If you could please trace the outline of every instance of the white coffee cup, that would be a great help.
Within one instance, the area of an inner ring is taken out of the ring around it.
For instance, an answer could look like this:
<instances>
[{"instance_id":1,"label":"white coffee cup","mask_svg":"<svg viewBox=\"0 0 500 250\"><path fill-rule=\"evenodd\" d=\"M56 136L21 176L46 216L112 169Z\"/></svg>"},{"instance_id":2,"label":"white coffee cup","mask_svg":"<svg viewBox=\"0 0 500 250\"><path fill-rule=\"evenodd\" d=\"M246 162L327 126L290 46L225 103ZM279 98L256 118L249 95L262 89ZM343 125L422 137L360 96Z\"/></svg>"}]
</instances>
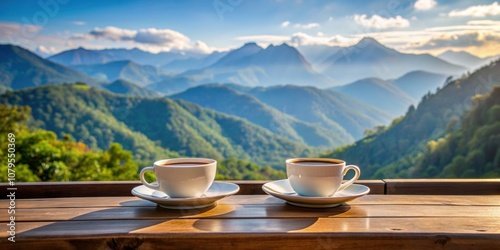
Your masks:
<instances>
[{"instance_id":1,"label":"white coffee cup","mask_svg":"<svg viewBox=\"0 0 500 250\"><path fill-rule=\"evenodd\" d=\"M140 180L146 187L163 192L172 198L188 198L199 197L206 192L213 182L215 178L217 164L216 160L203 158L174 158L172 159L168 159L156 161L153 167L147 167L142 169L140 173ZM157 180L157 184L148 183L144 178L144 174L149 171L154 172Z\"/></svg>"},{"instance_id":2,"label":"white coffee cup","mask_svg":"<svg viewBox=\"0 0 500 250\"><path fill-rule=\"evenodd\" d=\"M360 170L357 166L351 165L346 166L345 161L336 159L322 158L296 158L286 160L286 170L289 182L294 191L298 194L302 196L325 197L330 196L346 188L359 178L360 174ZM344 175L350 170L354 170L355 176L347 182L342 183Z\"/></svg>"}]
</instances>

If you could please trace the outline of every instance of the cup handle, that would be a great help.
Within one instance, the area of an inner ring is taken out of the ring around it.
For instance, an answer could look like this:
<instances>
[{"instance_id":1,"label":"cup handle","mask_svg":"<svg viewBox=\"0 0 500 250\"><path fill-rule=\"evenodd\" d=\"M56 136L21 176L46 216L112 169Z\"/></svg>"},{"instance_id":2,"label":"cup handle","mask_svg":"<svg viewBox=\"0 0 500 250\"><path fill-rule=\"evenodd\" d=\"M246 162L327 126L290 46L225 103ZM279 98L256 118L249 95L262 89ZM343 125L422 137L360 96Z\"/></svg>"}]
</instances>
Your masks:
<instances>
[{"instance_id":1,"label":"cup handle","mask_svg":"<svg viewBox=\"0 0 500 250\"><path fill-rule=\"evenodd\" d=\"M352 184L360 177L360 170L357 166L353 165L349 165L345 167L343 171L343 176L345 176L349 170L353 170L355 171L355 175L353 178L346 182L341 184L337 191L337 192L342 190L346 188Z\"/></svg>"},{"instance_id":2,"label":"cup handle","mask_svg":"<svg viewBox=\"0 0 500 250\"><path fill-rule=\"evenodd\" d=\"M147 187L152 189L157 190L159 189L159 184L154 185L147 182L144 178L144 174L149 171L154 173L154 167L146 167L142 169L140 173L140 179L143 184Z\"/></svg>"}]
</instances>

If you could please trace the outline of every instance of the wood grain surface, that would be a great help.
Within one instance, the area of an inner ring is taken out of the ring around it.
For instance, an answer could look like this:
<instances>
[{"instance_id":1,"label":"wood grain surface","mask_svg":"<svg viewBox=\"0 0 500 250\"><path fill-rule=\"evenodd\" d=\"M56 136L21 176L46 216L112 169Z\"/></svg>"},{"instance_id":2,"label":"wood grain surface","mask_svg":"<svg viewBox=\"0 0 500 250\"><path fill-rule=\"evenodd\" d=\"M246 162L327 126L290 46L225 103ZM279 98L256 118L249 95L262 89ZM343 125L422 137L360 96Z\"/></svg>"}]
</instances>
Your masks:
<instances>
[{"instance_id":1,"label":"wood grain surface","mask_svg":"<svg viewBox=\"0 0 500 250\"><path fill-rule=\"evenodd\" d=\"M236 195L222 199L215 207L190 210L174 210L162 208L151 202L132 197L97 197L20 199L16 200L16 243L9 242L7 230L0 230L0 249L303 249L500 249L500 195L453 196L445 195L368 195L343 204L339 207L324 209L303 208L290 205L279 199L266 195ZM7 211L9 200L0 200L0 219L2 226L9 222Z\"/></svg>"}]
</instances>

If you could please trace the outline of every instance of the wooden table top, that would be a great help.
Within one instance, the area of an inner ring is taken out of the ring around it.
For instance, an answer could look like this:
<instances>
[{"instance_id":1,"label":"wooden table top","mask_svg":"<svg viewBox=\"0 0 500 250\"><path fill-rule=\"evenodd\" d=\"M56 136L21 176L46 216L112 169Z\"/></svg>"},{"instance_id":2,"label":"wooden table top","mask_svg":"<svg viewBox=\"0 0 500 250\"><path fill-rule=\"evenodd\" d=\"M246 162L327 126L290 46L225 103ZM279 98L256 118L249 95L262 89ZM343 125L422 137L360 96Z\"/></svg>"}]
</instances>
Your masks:
<instances>
[{"instance_id":1,"label":"wooden table top","mask_svg":"<svg viewBox=\"0 0 500 250\"><path fill-rule=\"evenodd\" d=\"M190 210L170 210L159 207L154 203L133 197L99 197L22 199L16 200L15 214L8 214L9 200L0 200L0 221L3 226L0 232L0 249L167 249L171 248L200 249L339 249L462 249L500 249L500 195L466 196L412 195L367 195L334 208L322 209L295 207L269 195L235 195L221 200L215 207ZM9 233L5 225L10 222L10 216L15 216L15 243L8 241Z\"/></svg>"}]
</instances>

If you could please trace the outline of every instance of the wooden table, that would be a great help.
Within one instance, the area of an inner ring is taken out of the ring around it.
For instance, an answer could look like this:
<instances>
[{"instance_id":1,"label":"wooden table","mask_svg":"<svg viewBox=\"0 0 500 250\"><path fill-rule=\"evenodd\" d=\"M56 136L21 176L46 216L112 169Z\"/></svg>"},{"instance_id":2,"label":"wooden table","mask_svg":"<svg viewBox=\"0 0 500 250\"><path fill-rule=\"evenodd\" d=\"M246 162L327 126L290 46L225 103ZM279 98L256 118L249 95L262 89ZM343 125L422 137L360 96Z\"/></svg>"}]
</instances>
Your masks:
<instances>
[{"instance_id":1,"label":"wooden table","mask_svg":"<svg viewBox=\"0 0 500 250\"><path fill-rule=\"evenodd\" d=\"M168 249L172 248L191 249L378 249L500 249L500 195L461 196L453 195L368 195L334 208L324 209L301 208L289 205L279 199L266 195L235 195L221 200L216 207L194 210L170 210L158 207L153 203L133 197L91 197L22 199L16 200L15 229L15 244L7 240L9 233L4 229L9 221L8 200L0 200L1 210L0 215L2 227L0 234L0 249Z\"/></svg>"}]
</instances>

